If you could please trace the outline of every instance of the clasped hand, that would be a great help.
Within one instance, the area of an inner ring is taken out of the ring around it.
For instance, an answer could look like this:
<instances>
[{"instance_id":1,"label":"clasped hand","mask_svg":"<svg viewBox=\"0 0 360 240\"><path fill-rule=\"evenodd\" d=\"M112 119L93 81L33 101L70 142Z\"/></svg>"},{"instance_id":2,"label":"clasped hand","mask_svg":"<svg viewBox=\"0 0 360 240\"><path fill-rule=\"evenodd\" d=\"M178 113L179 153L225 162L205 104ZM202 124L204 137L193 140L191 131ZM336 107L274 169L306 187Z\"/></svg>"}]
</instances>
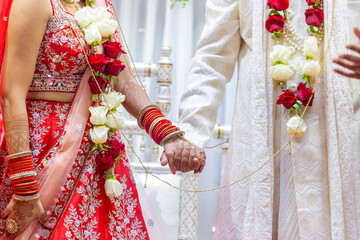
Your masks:
<instances>
[{"instance_id":1,"label":"clasped hand","mask_svg":"<svg viewBox=\"0 0 360 240\"><path fill-rule=\"evenodd\" d=\"M165 149L160 159L161 161L161 165L164 166L169 165L170 170L174 175L178 171L185 172L194 171L194 173L201 173L205 166L206 156L204 152L199 147L193 146L189 143L177 137L171 139L165 143L164 148Z\"/></svg>"},{"instance_id":2,"label":"clasped hand","mask_svg":"<svg viewBox=\"0 0 360 240\"><path fill-rule=\"evenodd\" d=\"M335 72L347 77L360 79L360 44L349 44L345 47L353 51L353 54L342 54L337 57L337 58L333 59L333 62L343 67L345 69L338 68L334 68ZM354 27L354 32L356 36L360 39L360 30L358 27Z\"/></svg>"},{"instance_id":3,"label":"clasped hand","mask_svg":"<svg viewBox=\"0 0 360 240\"><path fill-rule=\"evenodd\" d=\"M26 227L32 223L32 222L37 220L43 227L48 229L52 229L53 227L49 222L48 218L41 203L40 199L31 200L27 201L19 201L12 199L4 211L2 212L1 217L5 219L13 219L18 225L18 232L15 234L9 234L9 239L13 239L24 231Z\"/></svg>"}]
</instances>

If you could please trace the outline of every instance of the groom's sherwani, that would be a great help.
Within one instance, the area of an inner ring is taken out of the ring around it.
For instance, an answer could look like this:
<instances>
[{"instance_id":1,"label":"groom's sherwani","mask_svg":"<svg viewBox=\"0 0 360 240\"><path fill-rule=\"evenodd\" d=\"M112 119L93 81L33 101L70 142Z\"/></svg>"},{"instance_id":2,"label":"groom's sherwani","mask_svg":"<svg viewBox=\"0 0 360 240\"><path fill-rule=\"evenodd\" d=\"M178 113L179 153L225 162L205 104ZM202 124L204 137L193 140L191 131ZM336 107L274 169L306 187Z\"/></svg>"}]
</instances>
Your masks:
<instances>
[{"instance_id":1,"label":"groom's sherwani","mask_svg":"<svg viewBox=\"0 0 360 240\"><path fill-rule=\"evenodd\" d=\"M327 48L327 54L315 96L315 100L305 117L308 128L304 136L291 141L292 155L287 147L259 172L246 180L231 187L220 191L218 200L215 239L223 240L234 239L280 239L284 240L303 239L360 239L360 206L359 107L359 84L332 72L331 58L344 51L345 44L349 42L350 27L360 15L360 1L333 0L324 0L325 22L325 40L322 44L322 57ZM257 169L289 140L286 129L286 123L290 116L287 109L274 103L282 90L274 83L269 74L271 63L268 59L272 44L271 39L264 26L267 16L266 0L207 0L206 22L196 55L193 60L187 90L183 97L180 109L182 128L187 131L187 138L201 146L205 145L209 138L215 123L218 109L225 93L225 84L231 79L236 64L238 64L238 79L230 145L225 171L222 181L223 185L237 180ZM307 4L305 0L290 0L290 9L295 13L291 21L301 36L307 36L304 14ZM297 52L291 63L297 65L305 57ZM287 83L296 83L298 78Z\"/></svg>"}]
</instances>

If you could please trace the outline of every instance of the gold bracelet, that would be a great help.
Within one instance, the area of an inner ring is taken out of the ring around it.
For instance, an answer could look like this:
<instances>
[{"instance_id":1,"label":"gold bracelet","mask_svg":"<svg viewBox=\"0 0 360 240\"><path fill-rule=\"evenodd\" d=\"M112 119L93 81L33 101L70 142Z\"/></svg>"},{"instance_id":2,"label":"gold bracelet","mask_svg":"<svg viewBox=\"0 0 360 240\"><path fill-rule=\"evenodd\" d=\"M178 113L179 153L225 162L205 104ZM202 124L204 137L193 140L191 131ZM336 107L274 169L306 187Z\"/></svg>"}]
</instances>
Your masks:
<instances>
[{"instance_id":1,"label":"gold bracelet","mask_svg":"<svg viewBox=\"0 0 360 240\"><path fill-rule=\"evenodd\" d=\"M7 160L9 160L22 157L32 155L32 151L24 151L26 152L22 152L9 155L4 158Z\"/></svg>"},{"instance_id":2,"label":"gold bracelet","mask_svg":"<svg viewBox=\"0 0 360 240\"><path fill-rule=\"evenodd\" d=\"M40 198L40 194L38 192L37 194L29 196L21 196L14 194L13 193L12 197L14 200L22 201L26 201L35 200Z\"/></svg>"},{"instance_id":3,"label":"gold bracelet","mask_svg":"<svg viewBox=\"0 0 360 240\"><path fill-rule=\"evenodd\" d=\"M10 175L10 179L13 180L24 178L31 176L36 176L36 172L34 171L24 171L26 172L15 173L17 174Z\"/></svg>"},{"instance_id":4,"label":"gold bracelet","mask_svg":"<svg viewBox=\"0 0 360 240\"><path fill-rule=\"evenodd\" d=\"M148 135L149 134L151 136L152 136L152 132L155 125L160 121L165 119L167 118L162 117L158 117L160 118L155 119L150 126L149 131Z\"/></svg>"},{"instance_id":5,"label":"gold bracelet","mask_svg":"<svg viewBox=\"0 0 360 240\"><path fill-rule=\"evenodd\" d=\"M161 141L160 146L164 146L166 142L172 138L172 137L177 136L181 137L183 136L185 132L180 130L172 133L171 133L165 137L163 137L165 138Z\"/></svg>"},{"instance_id":6,"label":"gold bracelet","mask_svg":"<svg viewBox=\"0 0 360 240\"><path fill-rule=\"evenodd\" d=\"M141 124L140 122L142 117L143 117L143 115L147 110L151 108L155 108L160 110L160 108L158 106L154 105L150 105L146 107L138 114L137 119L138 126L142 129L144 129L144 128Z\"/></svg>"}]
</instances>

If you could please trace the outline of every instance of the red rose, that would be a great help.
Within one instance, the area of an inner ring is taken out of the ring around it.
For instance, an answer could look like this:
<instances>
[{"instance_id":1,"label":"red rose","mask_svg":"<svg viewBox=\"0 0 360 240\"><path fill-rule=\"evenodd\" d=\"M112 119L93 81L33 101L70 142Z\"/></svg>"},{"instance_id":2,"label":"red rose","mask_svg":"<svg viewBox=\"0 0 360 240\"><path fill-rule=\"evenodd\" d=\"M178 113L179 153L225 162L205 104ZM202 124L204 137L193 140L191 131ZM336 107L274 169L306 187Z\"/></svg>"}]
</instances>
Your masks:
<instances>
[{"instance_id":1,"label":"red rose","mask_svg":"<svg viewBox=\"0 0 360 240\"><path fill-rule=\"evenodd\" d=\"M273 15L271 15L266 22L266 29L271 33L276 32L280 30L283 30L284 26L285 17Z\"/></svg>"},{"instance_id":2,"label":"red rose","mask_svg":"<svg viewBox=\"0 0 360 240\"><path fill-rule=\"evenodd\" d=\"M324 19L324 14L322 10L318 8L314 8L316 9L307 9L305 13L306 18L306 22L307 24L312 26L319 27L322 23Z\"/></svg>"},{"instance_id":3,"label":"red rose","mask_svg":"<svg viewBox=\"0 0 360 240\"><path fill-rule=\"evenodd\" d=\"M97 159L98 163L99 163L101 168L106 171L110 169L114 166L115 162L114 158L109 151L102 151L102 152L98 154Z\"/></svg>"},{"instance_id":4,"label":"red rose","mask_svg":"<svg viewBox=\"0 0 360 240\"><path fill-rule=\"evenodd\" d=\"M318 1L318 4L322 3L321 2L321 0L310 0L306 0L309 6L310 6L314 5L316 1Z\"/></svg>"},{"instance_id":5,"label":"red rose","mask_svg":"<svg viewBox=\"0 0 360 240\"><path fill-rule=\"evenodd\" d=\"M275 11L280 11L285 10L289 8L289 0L268 0L268 1L267 5L271 8L277 10Z\"/></svg>"},{"instance_id":6,"label":"red rose","mask_svg":"<svg viewBox=\"0 0 360 240\"><path fill-rule=\"evenodd\" d=\"M90 85L90 90L92 94L100 94L101 92L97 84L97 83L99 84L100 87L102 91L104 91L106 87L109 83L110 82L103 77L96 77L96 80L96 81L93 79L93 77L90 77L88 81L89 87Z\"/></svg>"},{"instance_id":7,"label":"red rose","mask_svg":"<svg viewBox=\"0 0 360 240\"><path fill-rule=\"evenodd\" d=\"M125 69L125 65L123 65L121 61L116 59L112 62L108 63L106 67L106 74L116 76L118 76L120 72L124 70Z\"/></svg>"},{"instance_id":8,"label":"red rose","mask_svg":"<svg viewBox=\"0 0 360 240\"><path fill-rule=\"evenodd\" d=\"M299 83L298 88L298 92L296 96L296 98L300 101L306 106L310 98L313 94L313 92L309 87L308 89L304 83ZM310 106L312 106L314 98L314 96L313 96L309 105Z\"/></svg>"},{"instance_id":9,"label":"red rose","mask_svg":"<svg viewBox=\"0 0 360 240\"><path fill-rule=\"evenodd\" d=\"M286 90L283 94L279 96L279 98L277 102L277 104L282 104L286 107L284 108L290 109L295 104L297 100L296 100L294 92L290 91L291 90Z\"/></svg>"},{"instance_id":10,"label":"red rose","mask_svg":"<svg viewBox=\"0 0 360 240\"><path fill-rule=\"evenodd\" d=\"M111 155L112 155L114 159L120 156L122 151L125 149L125 144L119 141L115 140L114 140L109 143L110 147L111 145L111 150L109 150Z\"/></svg>"},{"instance_id":11,"label":"red rose","mask_svg":"<svg viewBox=\"0 0 360 240\"><path fill-rule=\"evenodd\" d=\"M89 62L93 70L99 72L103 73L105 66L110 62L110 58L104 56L106 55L102 54L99 54L97 55L88 55L89 59Z\"/></svg>"},{"instance_id":12,"label":"red rose","mask_svg":"<svg viewBox=\"0 0 360 240\"><path fill-rule=\"evenodd\" d=\"M114 42L108 41L103 44L104 48L105 55L108 57L112 58L116 58L118 57L120 53L126 54L126 52L122 50L122 45L118 42Z\"/></svg>"}]
</instances>

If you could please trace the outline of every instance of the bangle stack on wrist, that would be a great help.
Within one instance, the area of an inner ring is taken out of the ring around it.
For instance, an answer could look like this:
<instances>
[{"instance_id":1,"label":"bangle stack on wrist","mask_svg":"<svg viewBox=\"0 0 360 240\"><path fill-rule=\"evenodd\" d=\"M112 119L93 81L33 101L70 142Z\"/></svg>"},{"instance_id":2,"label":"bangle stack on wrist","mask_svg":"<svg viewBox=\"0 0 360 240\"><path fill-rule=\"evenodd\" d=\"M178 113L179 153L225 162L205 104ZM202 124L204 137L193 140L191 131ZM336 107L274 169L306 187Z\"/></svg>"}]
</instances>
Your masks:
<instances>
[{"instance_id":1,"label":"bangle stack on wrist","mask_svg":"<svg viewBox=\"0 0 360 240\"><path fill-rule=\"evenodd\" d=\"M184 133L177 127L172 124L172 122L166 119L159 108L154 105L150 105L142 110L138 116L137 120L139 126L147 132L157 144L163 146L167 140L175 136L182 136Z\"/></svg>"},{"instance_id":2,"label":"bangle stack on wrist","mask_svg":"<svg viewBox=\"0 0 360 240\"><path fill-rule=\"evenodd\" d=\"M31 200L39 198L38 189L38 185L35 178L36 174L34 170L33 162L32 158L32 154L31 150L26 152L23 152L10 155L5 158L8 160L8 165L10 173L11 184L12 184L14 194L13 197L16 200L20 200L24 201Z\"/></svg>"}]
</instances>

